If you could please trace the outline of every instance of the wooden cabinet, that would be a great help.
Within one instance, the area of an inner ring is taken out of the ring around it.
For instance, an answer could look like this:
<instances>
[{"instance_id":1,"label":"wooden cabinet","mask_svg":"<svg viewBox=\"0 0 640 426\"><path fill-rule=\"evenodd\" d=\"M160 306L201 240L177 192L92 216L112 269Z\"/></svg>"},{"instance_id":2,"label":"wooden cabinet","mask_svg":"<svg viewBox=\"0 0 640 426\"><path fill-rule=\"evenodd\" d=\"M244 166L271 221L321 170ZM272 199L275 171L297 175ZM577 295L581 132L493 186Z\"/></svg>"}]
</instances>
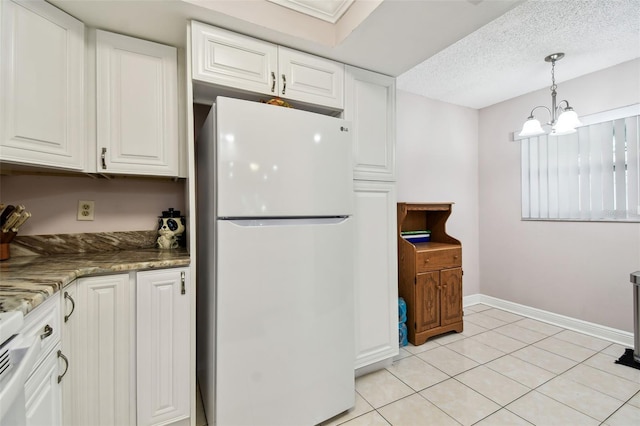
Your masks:
<instances>
[{"instance_id":1,"label":"wooden cabinet","mask_svg":"<svg viewBox=\"0 0 640 426\"><path fill-rule=\"evenodd\" d=\"M179 176L179 152L177 82L177 50L173 47L108 32L97 30L96 37L97 162L97 172L165 176Z\"/></svg>"},{"instance_id":2,"label":"wooden cabinet","mask_svg":"<svg viewBox=\"0 0 640 426\"><path fill-rule=\"evenodd\" d=\"M82 170L85 164L84 129L84 88L83 81L84 53L84 24L44 1L3 0L0 5L1 20L0 65L0 141L0 161L5 162L77 170Z\"/></svg>"},{"instance_id":3,"label":"wooden cabinet","mask_svg":"<svg viewBox=\"0 0 640 426\"><path fill-rule=\"evenodd\" d=\"M451 331L463 332L462 291L462 250L460 241L446 234L446 222L451 213L452 203L397 203L397 223L399 295L405 299L407 306L407 322L408 340L415 345L423 344L428 338ZM431 241L414 243L409 242L400 234L404 231L420 231L431 230Z\"/></svg>"},{"instance_id":4,"label":"wooden cabinet","mask_svg":"<svg viewBox=\"0 0 640 426\"><path fill-rule=\"evenodd\" d=\"M196 22L192 22L192 77L194 81L209 83L224 87L275 97L338 109L343 109L344 68L343 64L214 27Z\"/></svg>"},{"instance_id":5,"label":"wooden cabinet","mask_svg":"<svg viewBox=\"0 0 640 426\"><path fill-rule=\"evenodd\" d=\"M350 66L345 66L345 102L344 119L352 121L353 136L354 179L393 181L396 179L395 160L395 79L390 77Z\"/></svg>"},{"instance_id":6,"label":"wooden cabinet","mask_svg":"<svg viewBox=\"0 0 640 426\"><path fill-rule=\"evenodd\" d=\"M397 288L396 215L396 198L395 183L354 181L355 196L354 209L355 235L355 323L356 369L390 358L398 354Z\"/></svg>"},{"instance_id":7,"label":"wooden cabinet","mask_svg":"<svg viewBox=\"0 0 640 426\"><path fill-rule=\"evenodd\" d=\"M188 327L190 320L190 289L189 270L185 268L139 272L136 279L137 301L136 313L137 323L137 366L136 373L137 393L137 425L163 424L190 419L191 382L190 377L190 334Z\"/></svg>"}]
</instances>

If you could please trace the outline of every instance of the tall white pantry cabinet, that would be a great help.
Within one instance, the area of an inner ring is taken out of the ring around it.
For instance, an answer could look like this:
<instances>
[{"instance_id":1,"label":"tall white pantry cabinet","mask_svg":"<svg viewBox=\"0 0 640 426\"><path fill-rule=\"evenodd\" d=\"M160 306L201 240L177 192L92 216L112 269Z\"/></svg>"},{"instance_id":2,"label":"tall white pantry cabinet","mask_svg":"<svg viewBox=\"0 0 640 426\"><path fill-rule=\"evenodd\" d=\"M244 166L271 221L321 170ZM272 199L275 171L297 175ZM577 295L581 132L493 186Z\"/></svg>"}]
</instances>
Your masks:
<instances>
[{"instance_id":1,"label":"tall white pantry cabinet","mask_svg":"<svg viewBox=\"0 0 640 426\"><path fill-rule=\"evenodd\" d=\"M344 118L351 121L353 130L355 225L356 229L355 248L355 264L356 374L368 372L367 367L381 363L390 362L392 357L398 354L397 264L395 154L395 78L349 66L345 66L345 107Z\"/></svg>"}]
</instances>

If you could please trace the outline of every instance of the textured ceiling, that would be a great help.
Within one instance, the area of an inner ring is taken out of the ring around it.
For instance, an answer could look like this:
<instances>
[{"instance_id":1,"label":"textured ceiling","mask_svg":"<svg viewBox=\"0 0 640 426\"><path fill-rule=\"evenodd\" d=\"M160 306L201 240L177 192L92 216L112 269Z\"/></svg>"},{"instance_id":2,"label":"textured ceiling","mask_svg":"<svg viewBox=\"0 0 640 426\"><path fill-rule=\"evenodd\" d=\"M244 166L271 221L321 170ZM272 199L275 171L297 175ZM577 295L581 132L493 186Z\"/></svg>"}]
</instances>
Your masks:
<instances>
[{"instance_id":1,"label":"textured ceiling","mask_svg":"<svg viewBox=\"0 0 640 426\"><path fill-rule=\"evenodd\" d=\"M564 52L566 56L556 64L556 80L561 91L562 82L583 75L640 57L640 0L530 0L519 5L462 39L434 55L397 78L397 85L399 89L451 103L476 108L482 108L551 85L550 64L544 61L544 57L554 52Z\"/></svg>"}]
</instances>

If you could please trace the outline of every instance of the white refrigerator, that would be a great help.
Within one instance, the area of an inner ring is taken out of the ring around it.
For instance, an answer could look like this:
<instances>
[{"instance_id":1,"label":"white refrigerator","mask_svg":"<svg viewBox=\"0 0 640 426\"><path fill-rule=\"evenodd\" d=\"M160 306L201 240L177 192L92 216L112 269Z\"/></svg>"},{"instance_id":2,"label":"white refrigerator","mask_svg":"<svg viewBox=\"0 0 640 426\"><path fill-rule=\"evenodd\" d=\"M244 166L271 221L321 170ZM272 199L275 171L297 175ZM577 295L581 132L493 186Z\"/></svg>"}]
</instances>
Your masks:
<instances>
[{"instance_id":1,"label":"white refrigerator","mask_svg":"<svg viewBox=\"0 0 640 426\"><path fill-rule=\"evenodd\" d=\"M219 426L236 425L314 425L354 406L353 230L351 137L348 122L337 118L255 102L218 97L196 142L197 190L197 286L198 290L197 361L198 378L208 422Z\"/></svg>"}]
</instances>

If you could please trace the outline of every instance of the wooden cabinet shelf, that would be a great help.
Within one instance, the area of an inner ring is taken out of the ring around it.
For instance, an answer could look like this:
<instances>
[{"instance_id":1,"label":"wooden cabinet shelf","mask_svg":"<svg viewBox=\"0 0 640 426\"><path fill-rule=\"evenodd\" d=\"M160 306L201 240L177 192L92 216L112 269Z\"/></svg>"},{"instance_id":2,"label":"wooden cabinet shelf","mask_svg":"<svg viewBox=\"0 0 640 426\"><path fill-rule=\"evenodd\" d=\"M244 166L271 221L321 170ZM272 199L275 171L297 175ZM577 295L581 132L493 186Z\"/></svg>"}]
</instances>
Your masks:
<instances>
[{"instance_id":1,"label":"wooden cabinet shelf","mask_svg":"<svg viewBox=\"0 0 640 426\"><path fill-rule=\"evenodd\" d=\"M398 262L399 296L403 297L407 305L407 320L408 340L415 345L420 345L431 337L452 331L463 332L462 307L462 247L460 241L446 234L446 222L451 213L452 203L398 203L397 210L398 232ZM402 232L429 230L431 234L429 242L411 243L402 236Z\"/></svg>"}]
</instances>

